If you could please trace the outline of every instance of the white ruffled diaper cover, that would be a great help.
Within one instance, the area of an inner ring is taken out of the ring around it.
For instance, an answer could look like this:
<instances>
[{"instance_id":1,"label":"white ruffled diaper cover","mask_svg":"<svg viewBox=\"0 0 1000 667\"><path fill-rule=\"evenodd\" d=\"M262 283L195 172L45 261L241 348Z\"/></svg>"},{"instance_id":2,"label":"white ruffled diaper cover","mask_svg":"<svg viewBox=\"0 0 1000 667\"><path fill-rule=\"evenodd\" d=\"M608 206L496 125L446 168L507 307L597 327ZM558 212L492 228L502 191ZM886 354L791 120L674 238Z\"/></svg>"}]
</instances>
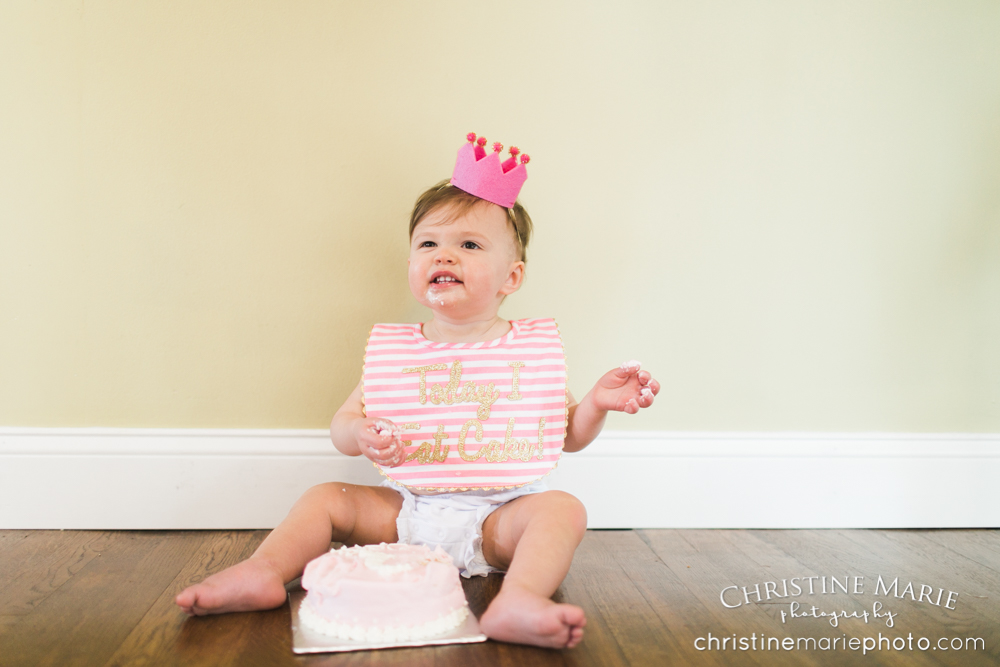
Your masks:
<instances>
[{"instance_id":1,"label":"white ruffled diaper cover","mask_svg":"<svg viewBox=\"0 0 1000 667\"><path fill-rule=\"evenodd\" d=\"M482 576L499 570L489 565L482 552L482 526L487 517L502 505L521 496L543 492L549 489L543 479L512 490L478 490L432 495L415 495L406 488L386 479L381 485L397 491L403 497L403 504L396 521L399 544L426 545L431 548L439 546L449 554L463 577Z\"/></svg>"}]
</instances>

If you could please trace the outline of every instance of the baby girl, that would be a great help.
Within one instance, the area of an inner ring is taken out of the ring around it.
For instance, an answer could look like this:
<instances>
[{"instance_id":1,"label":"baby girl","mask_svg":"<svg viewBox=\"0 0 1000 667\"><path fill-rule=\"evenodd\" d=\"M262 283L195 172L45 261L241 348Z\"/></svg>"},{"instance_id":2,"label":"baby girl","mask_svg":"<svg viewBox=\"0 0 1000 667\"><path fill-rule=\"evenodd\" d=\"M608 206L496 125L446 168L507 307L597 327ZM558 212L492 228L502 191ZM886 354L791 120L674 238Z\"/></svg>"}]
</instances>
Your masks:
<instances>
[{"instance_id":1,"label":"baby girl","mask_svg":"<svg viewBox=\"0 0 1000 667\"><path fill-rule=\"evenodd\" d=\"M409 286L415 299L434 313L426 324L376 324L369 337L362 380L332 419L331 442L341 453L369 458L386 478L380 486L360 486L331 482L308 489L249 559L186 589L175 599L191 615L275 608L286 601L285 584L301 574L306 563L329 550L331 541L354 545L400 542L444 547L465 577L506 571L501 589L479 621L484 634L495 640L569 649L581 641L586 620L582 608L550 600L568 571L587 524L586 509L573 495L546 488L545 479L563 452L580 451L597 437L610 410L633 414L652 404L660 384L636 362L627 362L605 374L579 403L566 388L566 366L558 330L551 319L504 320L497 316L500 305L524 280L532 222L516 198L526 177L527 156L511 147L509 160L499 161L499 144L487 155L483 138L470 134L458 157L453 177L419 196L410 219Z\"/></svg>"}]
</instances>

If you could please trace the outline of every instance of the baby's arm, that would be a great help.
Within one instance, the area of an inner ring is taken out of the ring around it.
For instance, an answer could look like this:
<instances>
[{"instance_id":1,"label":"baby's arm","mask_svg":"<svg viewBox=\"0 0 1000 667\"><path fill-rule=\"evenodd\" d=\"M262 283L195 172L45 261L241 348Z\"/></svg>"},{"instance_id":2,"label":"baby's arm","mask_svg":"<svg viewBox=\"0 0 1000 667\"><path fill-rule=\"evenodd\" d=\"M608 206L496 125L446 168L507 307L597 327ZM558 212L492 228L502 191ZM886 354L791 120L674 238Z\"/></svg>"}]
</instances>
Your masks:
<instances>
[{"instance_id":1,"label":"baby's arm","mask_svg":"<svg viewBox=\"0 0 1000 667\"><path fill-rule=\"evenodd\" d=\"M332 419L330 430L331 441L340 452L350 456L362 455L383 466L394 466L402 464L405 459L405 450L400 436L402 431L389 420L381 418L367 418L364 413L362 394L362 383L360 382Z\"/></svg>"},{"instance_id":2,"label":"baby's arm","mask_svg":"<svg viewBox=\"0 0 1000 667\"><path fill-rule=\"evenodd\" d=\"M640 371L640 364L636 361L629 361L602 376L580 403L576 402L571 393L567 389L568 415L567 433L563 449L568 452L579 451L592 442L599 434L603 427L607 412L612 410L635 414L642 408L649 407L661 387L648 371Z\"/></svg>"}]
</instances>

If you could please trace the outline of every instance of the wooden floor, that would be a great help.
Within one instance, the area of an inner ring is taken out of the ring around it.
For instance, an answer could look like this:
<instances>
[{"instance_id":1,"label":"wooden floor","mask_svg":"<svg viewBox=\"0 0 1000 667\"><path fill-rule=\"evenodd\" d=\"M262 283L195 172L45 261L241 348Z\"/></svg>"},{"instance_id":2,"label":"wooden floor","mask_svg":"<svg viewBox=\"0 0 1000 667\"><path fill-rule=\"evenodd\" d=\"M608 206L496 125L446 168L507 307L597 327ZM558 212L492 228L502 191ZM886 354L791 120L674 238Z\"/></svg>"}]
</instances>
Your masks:
<instances>
[{"instance_id":1,"label":"wooden floor","mask_svg":"<svg viewBox=\"0 0 1000 667\"><path fill-rule=\"evenodd\" d=\"M702 531L589 531L555 599L583 606L588 618L584 642L575 650L555 651L499 643L302 656L292 654L288 603L277 610L187 619L171 601L178 590L251 555L266 531L0 531L0 665L435 665L715 665L1000 665L1000 530ZM838 628L827 618L780 618L793 601L801 605L798 612L871 612L877 602L896 615L890 628L885 619L837 618ZM500 575L465 582L473 611L479 616L500 586ZM822 594L819 577L833 577L853 591ZM874 592L879 574L888 585L895 579L902 598ZM875 644L882 635L881 647L866 653L849 648L851 638ZM958 594L952 610L944 608L950 590ZM919 650L922 637L941 649ZM744 637L753 645L742 651L735 642ZM796 646L790 650L775 648L786 639ZM795 576L804 593L793 598ZM808 595L808 577L814 577L815 594ZM862 577L859 594L853 594L856 577ZM912 581L915 600L904 591ZM760 603L754 594L754 584L760 585ZM973 651L974 637L983 639Z\"/></svg>"}]
</instances>

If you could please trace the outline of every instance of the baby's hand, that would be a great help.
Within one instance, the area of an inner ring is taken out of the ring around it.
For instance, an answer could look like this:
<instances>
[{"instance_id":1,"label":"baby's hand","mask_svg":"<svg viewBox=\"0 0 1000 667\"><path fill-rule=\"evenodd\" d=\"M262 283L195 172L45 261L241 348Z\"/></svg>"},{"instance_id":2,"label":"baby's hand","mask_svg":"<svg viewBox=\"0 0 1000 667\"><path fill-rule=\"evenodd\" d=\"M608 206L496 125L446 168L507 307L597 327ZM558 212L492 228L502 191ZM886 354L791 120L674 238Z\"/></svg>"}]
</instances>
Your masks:
<instances>
[{"instance_id":1,"label":"baby's hand","mask_svg":"<svg viewBox=\"0 0 1000 667\"><path fill-rule=\"evenodd\" d=\"M654 396L660 391L660 385L648 371L640 371L640 362L632 360L624 363L618 368L610 371L600 378L591 393L596 407L609 411L621 411L631 414L637 413L639 409L649 407L653 402Z\"/></svg>"},{"instance_id":2,"label":"baby's hand","mask_svg":"<svg viewBox=\"0 0 1000 667\"><path fill-rule=\"evenodd\" d=\"M402 429L389 420L381 418L372 419L357 419L355 426L355 435L362 454L377 464L387 467L392 467L400 465L405 462L405 447L401 439Z\"/></svg>"}]
</instances>

